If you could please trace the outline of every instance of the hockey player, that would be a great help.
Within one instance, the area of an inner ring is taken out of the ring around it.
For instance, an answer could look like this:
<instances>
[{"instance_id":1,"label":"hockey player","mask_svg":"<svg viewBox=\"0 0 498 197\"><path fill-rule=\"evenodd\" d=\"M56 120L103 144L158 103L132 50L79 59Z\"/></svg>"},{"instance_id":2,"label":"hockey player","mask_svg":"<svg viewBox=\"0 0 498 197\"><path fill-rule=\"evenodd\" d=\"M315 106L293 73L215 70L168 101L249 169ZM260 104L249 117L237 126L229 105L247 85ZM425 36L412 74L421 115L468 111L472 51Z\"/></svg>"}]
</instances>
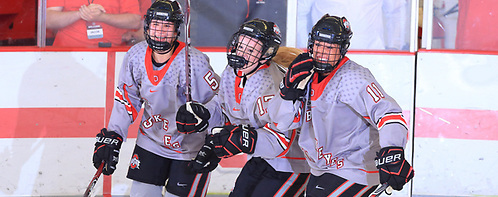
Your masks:
<instances>
[{"instance_id":1,"label":"hockey player","mask_svg":"<svg viewBox=\"0 0 498 197\"><path fill-rule=\"evenodd\" d=\"M345 56L347 51L352 34L349 22L343 17L330 16L326 14L315 24L309 36L308 47L308 53L301 54L293 61L280 86L280 96L271 100L268 111L272 120L278 123L277 128L281 130L300 128L299 145L303 151L310 166L312 175L306 189L306 195L315 197L328 196L368 196L379 183L386 183L394 189L399 191L414 175L413 169L404 157L404 148L407 138L407 127L402 115L402 110L393 98L386 93L367 68L362 67ZM301 82L309 83L303 89L298 86Z\"/></svg>"},{"instance_id":2,"label":"hockey player","mask_svg":"<svg viewBox=\"0 0 498 197\"><path fill-rule=\"evenodd\" d=\"M206 132L187 134L178 132L175 122L176 112L179 107L186 103L185 86L186 77L185 70L185 43L178 41L179 28L183 21L183 14L180 6L177 1L163 0L157 0L150 7L145 15L144 28L144 33L146 40L136 44L127 52L124 58L115 95L115 100L108 126L98 133L93 160L95 168L99 166L103 161L105 165L103 173L108 176L115 171L121 144L126 139L129 125L135 121L141 108L143 108L143 115L140 124L135 147L128 171L127 177L133 180L131 189L130 196L162 196L163 188L166 181L165 196L206 196L209 173L195 174L189 169L188 164L196 155L204 143ZM205 103L211 100L217 92L219 85L219 77L210 66L208 57L196 49L191 47L190 52L192 99L200 103Z\"/></svg>"},{"instance_id":3,"label":"hockey player","mask_svg":"<svg viewBox=\"0 0 498 197\"><path fill-rule=\"evenodd\" d=\"M218 158L225 158L241 153L247 153L250 158L244 166L236 181L234 188L230 195L235 197L252 196L299 196L304 194L305 185L309 177L309 168L306 163L302 152L297 145L296 131L284 132L277 131L269 118L267 110L269 100L278 94L278 85L284 75L286 68L281 67L271 60L276 54L281 42L280 31L275 23L259 19L254 19L242 24L239 29L232 37L227 46L228 65L222 74L220 90L216 97L204 107L198 104L187 105L179 110L177 120L178 128L183 127L188 132L194 132L205 127L200 117L205 115L208 108L211 115L209 126L219 126L212 129L213 134L208 136L207 141L192 164L194 170L213 170ZM287 55L296 49L287 49ZM294 53L293 59L300 53ZM285 62L285 56L283 59L279 62Z\"/></svg>"}]
</instances>

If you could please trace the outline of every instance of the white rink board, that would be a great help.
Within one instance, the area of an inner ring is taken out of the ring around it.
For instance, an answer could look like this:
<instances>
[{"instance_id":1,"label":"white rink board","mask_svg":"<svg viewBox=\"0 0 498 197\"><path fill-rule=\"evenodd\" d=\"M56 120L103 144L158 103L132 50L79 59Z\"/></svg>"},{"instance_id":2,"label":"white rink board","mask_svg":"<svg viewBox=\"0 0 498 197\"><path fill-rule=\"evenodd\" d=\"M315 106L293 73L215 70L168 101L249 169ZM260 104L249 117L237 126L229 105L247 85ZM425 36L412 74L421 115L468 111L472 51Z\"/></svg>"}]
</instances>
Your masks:
<instances>
[{"instance_id":1,"label":"white rink board","mask_svg":"<svg viewBox=\"0 0 498 197\"><path fill-rule=\"evenodd\" d=\"M498 162L498 141L476 140L467 140L436 138L416 138L414 143L415 155L414 161L415 177L413 181L413 195L420 195L459 196L473 196L498 195L498 183L497 179L498 175L498 171L496 166Z\"/></svg>"},{"instance_id":2,"label":"white rink board","mask_svg":"<svg viewBox=\"0 0 498 197\"><path fill-rule=\"evenodd\" d=\"M448 126L436 136L431 138L423 137L415 138L414 149L414 163L415 175L413 191L414 195L470 196L498 196L498 171L496 167L498 160L498 142L494 134L498 133L498 124L494 123L498 108L496 100L498 96L498 55L466 54L423 51L418 53L417 70L416 108L421 110L420 116L430 114L428 108L439 110L441 118L453 116L460 118ZM476 136L484 136L488 134L492 140L478 139L470 139ZM443 134L459 133L463 133L453 138L445 138ZM454 127L463 124L469 124L473 128ZM480 115L480 113L488 116L473 117L473 115ZM445 110L454 114L444 114ZM424 124L424 122L417 122L417 124ZM428 131L419 131L420 134ZM471 116L466 114L472 112Z\"/></svg>"},{"instance_id":3,"label":"white rink board","mask_svg":"<svg viewBox=\"0 0 498 197\"><path fill-rule=\"evenodd\" d=\"M2 97L3 108L12 107L105 107L105 80L107 65L107 52L9 52L0 54L0 58L5 59L5 65L15 69L2 69L9 71L2 80L5 84L9 84L7 91L16 93L12 96ZM59 138L0 138L1 157L5 159L0 165L7 179L0 179L0 196L30 196L81 195L95 172L91 159L93 148L94 138ZM406 110L410 110L413 72L413 55L374 55L354 54L349 57L371 70L386 91L398 100L401 106ZM125 177L135 139L129 139L123 146L118 167L112 178L112 195L129 195L131 181ZM53 95L59 91L63 93L55 98L45 96L48 100L33 101L32 103L19 103L18 95L25 95L19 90L24 81L19 78L32 71L37 71L29 75L31 79L51 82L58 86L37 86L33 83L30 91L38 88L38 92L45 92L46 96ZM213 172L208 193L227 194L232 189L240 168L219 168ZM206 52L215 71L220 75L226 64L226 54L222 52ZM115 78L117 78L125 52L116 52ZM102 191L102 177L97 186L100 195ZM15 57L22 63L6 61L11 57ZM408 189L404 191L394 196L406 196ZM391 83L392 78L402 81L402 83ZM34 63L36 69L31 68Z\"/></svg>"},{"instance_id":4,"label":"white rink board","mask_svg":"<svg viewBox=\"0 0 498 197\"><path fill-rule=\"evenodd\" d=\"M2 77L0 77L1 90L9 95L0 97L0 107L4 108L49 107L104 107L105 103L105 84L107 64L107 52L1 52L0 57L2 72Z\"/></svg>"},{"instance_id":5,"label":"white rink board","mask_svg":"<svg viewBox=\"0 0 498 197\"><path fill-rule=\"evenodd\" d=\"M418 65L417 86L417 107L443 108L458 109L475 109L498 110L498 103L494 98L498 98L498 55L461 54L426 52L419 52L417 64Z\"/></svg>"}]
</instances>

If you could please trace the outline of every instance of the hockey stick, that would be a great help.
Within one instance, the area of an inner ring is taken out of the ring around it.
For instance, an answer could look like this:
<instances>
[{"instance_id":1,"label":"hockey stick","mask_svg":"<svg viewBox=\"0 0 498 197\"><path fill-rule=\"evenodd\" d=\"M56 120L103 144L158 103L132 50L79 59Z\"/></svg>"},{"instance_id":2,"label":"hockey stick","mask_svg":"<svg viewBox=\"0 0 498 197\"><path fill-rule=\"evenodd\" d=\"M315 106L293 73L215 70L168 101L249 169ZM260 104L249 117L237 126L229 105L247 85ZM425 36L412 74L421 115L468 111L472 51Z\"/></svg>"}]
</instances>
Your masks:
<instances>
[{"instance_id":1,"label":"hockey stick","mask_svg":"<svg viewBox=\"0 0 498 197\"><path fill-rule=\"evenodd\" d=\"M186 97L186 101L188 102L192 101L191 92L191 77L190 60L190 56L189 51L191 43L190 42L190 0L186 0L186 17L185 30L186 34L185 35L185 41L186 45L185 50L185 62L186 82L186 92L185 90Z\"/></svg>"},{"instance_id":2,"label":"hockey stick","mask_svg":"<svg viewBox=\"0 0 498 197\"><path fill-rule=\"evenodd\" d=\"M369 197L375 197L380 196L385 190L386 194L391 195L392 193L392 187L387 184L388 183L384 183L378 187L374 192L369 195Z\"/></svg>"},{"instance_id":3,"label":"hockey stick","mask_svg":"<svg viewBox=\"0 0 498 197\"><path fill-rule=\"evenodd\" d=\"M104 166L104 162L103 160L99 167L97 171L93 177L86 190L83 196L85 197L89 197L99 178L102 173Z\"/></svg>"}]
</instances>

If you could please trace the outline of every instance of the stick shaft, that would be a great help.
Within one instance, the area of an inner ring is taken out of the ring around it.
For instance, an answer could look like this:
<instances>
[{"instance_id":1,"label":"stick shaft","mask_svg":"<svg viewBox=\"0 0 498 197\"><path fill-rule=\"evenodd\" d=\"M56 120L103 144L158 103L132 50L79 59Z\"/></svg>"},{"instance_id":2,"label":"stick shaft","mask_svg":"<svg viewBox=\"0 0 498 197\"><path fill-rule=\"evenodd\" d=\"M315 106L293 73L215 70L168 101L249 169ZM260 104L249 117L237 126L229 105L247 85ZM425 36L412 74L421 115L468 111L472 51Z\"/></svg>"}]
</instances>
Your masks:
<instances>
[{"instance_id":1,"label":"stick shaft","mask_svg":"<svg viewBox=\"0 0 498 197\"><path fill-rule=\"evenodd\" d=\"M185 41L186 45L185 50L185 63L186 83L186 88L185 92L186 96L186 100L187 102L192 101L191 94L191 77L190 54L189 55L190 44L190 0L186 0L186 10L185 35Z\"/></svg>"},{"instance_id":2,"label":"stick shaft","mask_svg":"<svg viewBox=\"0 0 498 197\"><path fill-rule=\"evenodd\" d=\"M93 177L86 190L83 196L86 197L90 196L91 193L97 182L99 178L102 173L104 165L104 161L102 161L102 162L97 170L97 171Z\"/></svg>"}]
</instances>

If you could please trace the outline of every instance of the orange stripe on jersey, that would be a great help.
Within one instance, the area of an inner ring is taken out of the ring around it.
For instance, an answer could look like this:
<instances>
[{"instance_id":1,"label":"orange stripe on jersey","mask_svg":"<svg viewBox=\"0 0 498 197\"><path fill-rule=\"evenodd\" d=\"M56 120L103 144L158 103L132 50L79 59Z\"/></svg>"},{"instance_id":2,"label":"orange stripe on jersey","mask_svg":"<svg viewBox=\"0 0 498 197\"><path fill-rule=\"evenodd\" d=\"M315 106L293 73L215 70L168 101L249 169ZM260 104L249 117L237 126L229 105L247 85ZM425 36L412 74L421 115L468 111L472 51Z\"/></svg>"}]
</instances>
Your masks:
<instances>
[{"instance_id":1,"label":"orange stripe on jersey","mask_svg":"<svg viewBox=\"0 0 498 197\"><path fill-rule=\"evenodd\" d=\"M294 136L296 132L294 130L293 132L290 140L283 135L283 134L276 131L272 129L267 125L271 123L267 123L263 128L276 137L278 142L284 151L276 157L278 157L284 155L285 155L289 148L290 144L293 140L295 136Z\"/></svg>"},{"instance_id":2,"label":"orange stripe on jersey","mask_svg":"<svg viewBox=\"0 0 498 197\"><path fill-rule=\"evenodd\" d=\"M135 121L137 117L138 113L137 111L132 104L130 100L128 95L128 91L126 89L126 84L124 84L123 87L124 94L122 95L123 101L126 101L123 104L125 105L126 109L128 112L128 114L132 116L133 121ZM118 92L117 90L116 92Z\"/></svg>"},{"instance_id":3,"label":"orange stripe on jersey","mask_svg":"<svg viewBox=\"0 0 498 197\"><path fill-rule=\"evenodd\" d=\"M297 131L295 128L293 131L292 129L292 133L291 138L287 143L287 146L281 154L277 155L277 157L285 158L287 157L282 157L287 154L287 153L290 149L291 145L294 141L296 139ZM304 158L303 158L304 160L306 159Z\"/></svg>"},{"instance_id":4,"label":"orange stripe on jersey","mask_svg":"<svg viewBox=\"0 0 498 197\"><path fill-rule=\"evenodd\" d=\"M244 88L241 83L242 83L242 78L236 76L235 79L234 91L235 93L235 99L238 104L240 104L242 95L243 93ZM242 75L242 71L238 71L238 74L239 76Z\"/></svg>"},{"instance_id":5,"label":"orange stripe on jersey","mask_svg":"<svg viewBox=\"0 0 498 197\"><path fill-rule=\"evenodd\" d=\"M387 114L378 121L377 126L379 130L384 126L389 123L397 123L401 124L406 128L408 128L406 122L403 117L402 113L390 113L392 114Z\"/></svg>"},{"instance_id":6,"label":"orange stripe on jersey","mask_svg":"<svg viewBox=\"0 0 498 197\"><path fill-rule=\"evenodd\" d=\"M169 68L169 67L175 58L181 50L185 47L185 43L178 41L179 45L174 52L167 63L166 63L165 67L159 70L155 70L154 71L151 57L152 59L152 50L149 46L147 48L145 56L145 65L148 78L151 83L155 86L157 86L162 79Z\"/></svg>"},{"instance_id":7,"label":"orange stripe on jersey","mask_svg":"<svg viewBox=\"0 0 498 197\"><path fill-rule=\"evenodd\" d=\"M358 169L366 173L379 173L379 171L378 170L372 171L368 171L364 169Z\"/></svg>"},{"instance_id":8,"label":"orange stripe on jersey","mask_svg":"<svg viewBox=\"0 0 498 197\"><path fill-rule=\"evenodd\" d=\"M279 158L282 158L296 160L306 160L306 158L302 157L304 158L296 157L289 157L288 157L283 156Z\"/></svg>"},{"instance_id":9,"label":"orange stripe on jersey","mask_svg":"<svg viewBox=\"0 0 498 197\"><path fill-rule=\"evenodd\" d=\"M311 86L311 92L310 99L314 101L318 99L321 95L322 94L324 89L328 83L335 74L340 67L347 61L350 59L348 57L344 57L338 65L331 73L327 75L327 77L320 82L318 82L318 73L315 73L313 76Z\"/></svg>"},{"instance_id":10,"label":"orange stripe on jersey","mask_svg":"<svg viewBox=\"0 0 498 197\"><path fill-rule=\"evenodd\" d=\"M241 85L242 79L242 77L237 77L243 75L242 71L238 70L237 73L238 76L235 77L234 91L235 93L235 99L238 104L240 104L242 95L243 93L244 87L242 83ZM263 65L262 65L257 69L260 70L265 69L269 67L271 65L268 63Z\"/></svg>"}]
</instances>

